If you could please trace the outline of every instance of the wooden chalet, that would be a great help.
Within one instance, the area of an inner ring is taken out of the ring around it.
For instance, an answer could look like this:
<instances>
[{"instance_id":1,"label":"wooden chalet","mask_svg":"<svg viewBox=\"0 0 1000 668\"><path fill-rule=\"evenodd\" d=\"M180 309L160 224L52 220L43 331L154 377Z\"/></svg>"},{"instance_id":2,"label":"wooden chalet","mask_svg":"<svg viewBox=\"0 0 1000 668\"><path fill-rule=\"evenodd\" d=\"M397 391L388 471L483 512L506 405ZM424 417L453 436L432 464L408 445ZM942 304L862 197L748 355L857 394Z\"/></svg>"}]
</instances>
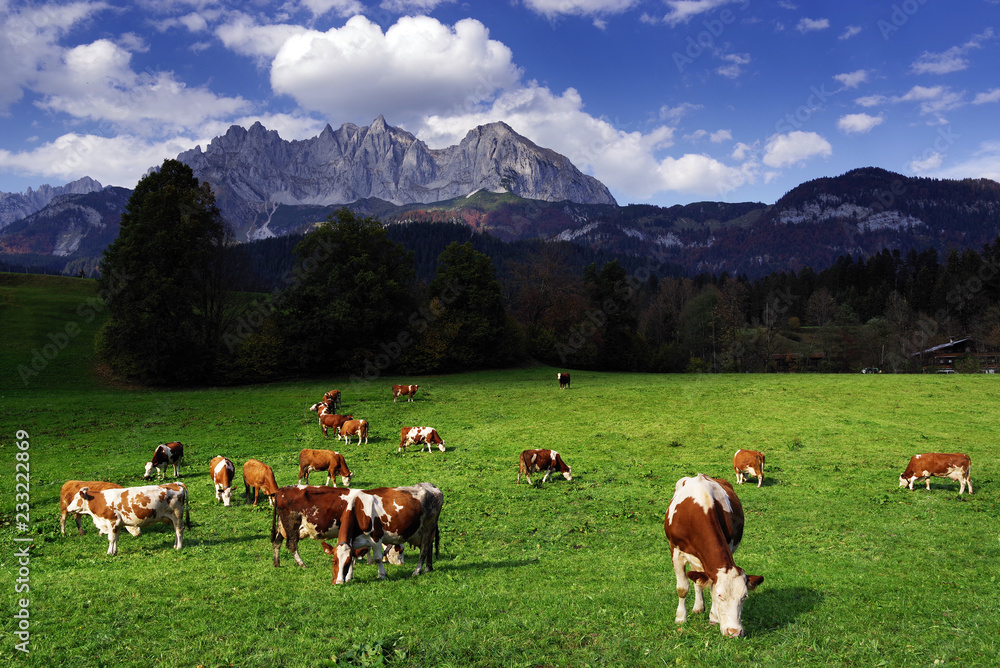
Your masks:
<instances>
[{"instance_id":1,"label":"wooden chalet","mask_svg":"<svg viewBox=\"0 0 1000 668\"><path fill-rule=\"evenodd\" d=\"M911 356L918 359L923 370L927 373L956 373L955 365L960 360L970 355L978 359L981 371L985 373L997 373L999 355L995 352L982 352L984 347L980 345L972 338L952 339L948 342L934 346L914 354Z\"/></svg>"}]
</instances>

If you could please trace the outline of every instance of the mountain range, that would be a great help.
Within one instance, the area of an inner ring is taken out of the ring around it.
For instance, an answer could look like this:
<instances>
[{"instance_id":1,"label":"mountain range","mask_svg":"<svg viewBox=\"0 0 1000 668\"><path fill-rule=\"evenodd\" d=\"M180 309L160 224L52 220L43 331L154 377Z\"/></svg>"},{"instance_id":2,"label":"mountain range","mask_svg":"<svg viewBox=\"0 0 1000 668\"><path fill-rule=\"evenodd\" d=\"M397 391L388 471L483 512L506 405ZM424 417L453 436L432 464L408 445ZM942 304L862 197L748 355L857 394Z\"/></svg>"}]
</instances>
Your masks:
<instances>
[{"instance_id":1,"label":"mountain range","mask_svg":"<svg viewBox=\"0 0 1000 668\"><path fill-rule=\"evenodd\" d=\"M581 244L612 254L635 255L681 267L688 272L744 274L752 277L809 266L819 271L843 255L867 256L883 250L978 248L1000 235L1000 184L986 179L946 180L908 177L870 166L800 184L773 204L704 202L666 207L634 204L619 206L603 183L579 171L565 156L536 145L501 122L472 129L458 145L433 150L406 131L391 126L380 116L368 127L345 124L335 131L329 126L310 140L286 141L257 123L247 129L235 125L208 144L179 154L178 159L192 167L196 177L211 184L224 218L244 241L304 232L343 205L392 225L418 221L459 222L507 241L530 239ZM0 253L8 263L41 258L50 266L63 258L75 269L87 257L92 267L103 248L117 236L120 216L132 191L124 188L103 188L95 180L84 178L62 187L45 186L19 194L0 194Z\"/></svg>"}]
</instances>

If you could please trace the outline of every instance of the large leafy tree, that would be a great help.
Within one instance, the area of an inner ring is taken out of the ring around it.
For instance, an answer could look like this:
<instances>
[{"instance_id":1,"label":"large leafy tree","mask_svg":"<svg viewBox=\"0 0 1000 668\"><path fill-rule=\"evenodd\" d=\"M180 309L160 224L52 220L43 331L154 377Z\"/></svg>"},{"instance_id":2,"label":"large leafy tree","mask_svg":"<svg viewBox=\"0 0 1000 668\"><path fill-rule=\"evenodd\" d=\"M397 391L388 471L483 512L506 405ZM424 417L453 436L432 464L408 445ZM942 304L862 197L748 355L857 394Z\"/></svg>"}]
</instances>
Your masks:
<instances>
[{"instance_id":1,"label":"large leafy tree","mask_svg":"<svg viewBox=\"0 0 1000 668\"><path fill-rule=\"evenodd\" d=\"M412 338L407 338L410 316L417 311L411 289L415 279L412 254L388 238L381 223L373 217L362 218L347 209L342 209L311 231L295 248L297 262L288 286L277 299L281 311L278 320L292 366L303 372L345 372L367 376L386 370L396 362L402 350L399 339L402 335L405 343L412 343Z\"/></svg>"},{"instance_id":2,"label":"large leafy tree","mask_svg":"<svg viewBox=\"0 0 1000 668\"><path fill-rule=\"evenodd\" d=\"M157 171L151 172L138 183L122 214L120 235L103 253L99 286L110 315L98 338L98 354L117 373L149 384L200 382L211 378L227 319L229 290L225 286L226 231L209 185L198 182L189 166L175 160L166 160Z\"/></svg>"},{"instance_id":3,"label":"large leafy tree","mask_svg":"<svg viewBox=\"0 0 1000 668\"><path fill-rule=\"evenodd\" d=\"M470 242L460 244L453 242L439 256L436 276L430 285L430 310L435 316L425 340L430 347L441 352L436 367L451 369L503 366L513 361L518 354L519 344L515 326L505 313L501 288L491 258L473 248Z\"/></svg>"}]
</instances>

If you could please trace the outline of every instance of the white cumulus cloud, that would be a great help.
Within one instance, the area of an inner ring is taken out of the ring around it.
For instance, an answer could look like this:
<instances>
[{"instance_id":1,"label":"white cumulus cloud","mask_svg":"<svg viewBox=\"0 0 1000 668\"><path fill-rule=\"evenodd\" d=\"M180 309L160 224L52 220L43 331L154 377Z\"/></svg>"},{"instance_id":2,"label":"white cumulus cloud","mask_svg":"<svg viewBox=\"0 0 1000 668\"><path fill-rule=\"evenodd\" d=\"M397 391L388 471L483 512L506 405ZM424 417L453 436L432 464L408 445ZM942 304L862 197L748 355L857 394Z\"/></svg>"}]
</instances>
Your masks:
<instances>
[{"instance_id":1,"label":"white cumulus cloud","mask_svg":"<svg viewBox=\"0 0 1000 668\"><path fill-rule=\"evenodd\" d=\"M639 4L640 0L523 0L526 6L536 12L550 18L560 15L590 16L599 15L616 14L624 12Z\"/></svg>"},{"instance_id":2,"label":"white cumulus cloud","mask_svg":"<svg viewBox=\"0 0 1000 668\"><path fill-rule=\"evenodd\" d=\"M872 116L865 113L859 113L857 114L849 114L841 117L838 121L837 128L846 134L862 134L867 133L877 126L884 122L884 115Z\"/></svg>"},{"instance_id":3,"label":"white cumulus cloud","mask_svg":"<svg viewBox=\"0 0 1000 668\"><path fill-rule=\"evenodd\" d=\"M371 120L381 113L398 121L465 107L473 107L519 81L521 71L513 65L511 50L502 43L489 38L489 31L476 19L464 19L449 27L430 17L403 17L385 31L363 16L354 16L342 27L323 32L309 30L292 35L282 45L271 64L271 83L275 92L289 95L303 108L321 113L330 118L343 118L361 121Z\"/></svg>"},{"instance_id":4,"label":"white cumulus cloud","mask_svg":"<svg viewBox=\"0 0 1000 668\"><path fill-rule=\"evenodd\" d=\"M825 18L817 19L801 18L797 25L796 29L803 34L814 31L818 31L828 29L830 26L830 20Z\"/></svg>"},{"instance_id":5,"label":"white cumulus cloud","mask_svg":"<svg viewBox=\"0 0 1000 668\"><path fill-rule=\"evenodd\" d=\"M790 166L807 160L814 157L826 157L832 154L832 145L816 132L794 131L789 133L772 135L767 141L763 161L766 166L778 168Z\"/></svg>"},{"instance_id":6,"label":"white cumulus cloud","mask_svg":"<svg viewBox=\"0 0 1000 668\"><path fill-rule=\"evenodd\" d=\"M863 69L852 72L834 75L834 79L841 83L846 89L851 89L857 87L868 80L868 71Z\"/></svg>"},{"instance_id":7,"label":"white cumulus cloud","mask_svg":"<svg viewBox=\"0 0 1000 668\"><path fill-rule=\"evenodd\" d=\"M977 105L982 104L1000 102L1000 88L995 88L988 91L977 94L972 103Z\"/></svg>"}]
</instances>

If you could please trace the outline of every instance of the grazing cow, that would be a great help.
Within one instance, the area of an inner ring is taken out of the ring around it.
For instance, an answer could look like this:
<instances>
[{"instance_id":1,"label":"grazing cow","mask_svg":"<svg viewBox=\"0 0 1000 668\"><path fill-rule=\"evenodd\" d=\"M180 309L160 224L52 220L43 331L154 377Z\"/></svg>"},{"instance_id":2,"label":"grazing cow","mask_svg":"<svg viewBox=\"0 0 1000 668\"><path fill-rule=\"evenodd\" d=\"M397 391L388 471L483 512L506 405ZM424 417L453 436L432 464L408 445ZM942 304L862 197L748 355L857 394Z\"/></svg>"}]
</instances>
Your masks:
<instances>
[{"instance_id":1,"label":"grazing cow","mask_svg":"<svg viewBox=\"0 0 1000 668\"><path fill-rule=\"evenodd\" d=\"M349 581L353 575L353 562L357 555L357 548L369 546L374 548L374 560L378 566L378 579L386 578L383 562L383 544L396 545L407 543L420 549L417 567L413 572L414 576L433 570L433 556L439 540L438 522L443 502L443 493L431 483L420 483L414 486L395 488L380 488L365 490L365 494L374 498L374 504L361 506L362 496L356 501L353 512L345 514L341 525L333 561L336 583Z\"/></svg>"},{"instance_id":2,"label":"grazing cow","mask_svg":"<svg viewBox=\"0 0 1000 668\"><path fill-rule=\"evenodd\" d=\"M274 496L278 489L272 468L256 459L250 459L243 465L243 474L245 489L245 500L249 504L251 496L250 490L253 489L253 505L256 507L260 492L268 497L269 504L274 506Z\"/></svg>"},{"instance_id":3,"label":"grazing cow","mask_svg":"<svg viewBox=\"0 0 1000 668\"><path fill-rule=\"evenodd\" d=\"M926 479L926 489L930 491L930 477L942 477L952 479L960 483L960 496L964 491L967 484L970 496L973 492L970 476L971 460L969 456L961 453L948 454L932 453L926 453L913 456L899 480L899 487L908 486L911 491L914 483Z\"/></svg>"},{"instance_id":4,"label":"grazing cow","mask_svg":"<svg viewBox=\"0 0 1000 668\"><path fill-rule=\"evenodd\" d=\"M334 538L338 536L343 515L349 508L349 502L359 494L360 490L320 486L297 485L280 488L275 495L272 522L271 538L273 549L273 562L275 567L279 567L279 551L284 540L299 567L305 566L298 552L298 542L300 538Z\"/></svg>"},{"instance_id":5,"label":"grazing cow","mask_svg":"<svg viewBox=\"0 0 1000 668\"><path fill-rule=\"evenodd\" d=\"M117 541L120 530L123 525L132 536L138 536L142 527L161 522L173 524L175 532L174 549L180 550L182 546L185 513L190 525L187 488L182 483L172 483L168 485L153 485L92 491L86 487L81 488L72 499L67 509L71 512L89 514L100 533L108 535L109 541L108 555L113 556L117 551Z\"/></svg>"},{"instance_id":6,"label":"grazing cow","mask_svg":"<svg viewBox=\"0 0 1000 668\"><path fill-rule=\"evenodd\" d=\"M430 454L432 445L436 445L440 451L445 452L446 448L444 442L434 428L426 427L403 427L401 430L401 437L398 452L399 454L410 445L416 444L420 445L425 443Z\"/></svg>"},{"instance_id":7,"label":"grazing cow","mask_svg":"<svg viewBox=\"0 0 1000 668\"><path fill-rule=\"evenodd\" d=\"M733 460L733 466L736 473L737 484L743 484L749 475L755 476L758 480L757 486L761 487L764 476L764 467L765 457L763 453L753 450L746 450L740 449L735 454Z\"/></svg>"},{"instance_id":8,"label":"grazing cow","mask_svg":"<svg viewBox=\"0 0 1000 668\"><path fill-rule=\"evenodd\" d=\"M336 488L336 476L340 474L344 487L349 487L352 474L348 467L344 458L339 452L328 450L302 449L299 456L299 475L298 484L302 485L303 479L308 486L309 474L313 471L326 471L328 475L325 485L329 485L332 480Z\"/></svg>"},{"instance_id":9,"label":"grazing cow","mask_svg":"<svg viewBox=\"0 0 1000 668\"><path fill-rule=\"evenodd\" d=\"M325 393L323 402L329 406L332 412L341 406L341 394L340 390L333 389Z\"/></svg>"},{"instance_id":10,"label":"grazing cow","mask_svg":"<svg viewBox=\"0 0 1000 668\"><path fill-rule=\"evenodd\" d=\"M392 392L394 399L394 404L400 396L406 396L409 402L412 402L419 385L392 385Z\"/></svg>"},{"instance_id":11,"label":"grazing cow","mask_svg":"<svg viewBox=\"0 0 1000 668\"><path fill-rule=\"evenodd\" d=\"M343 436L346 444L350 444L350 437L354 435L358 435L358 445L360 445L363 436L366 445L368 442L368 422L362 419L356 420L351 419L344 423L340 429L340 435Z\"/></svg>"},{"instance_id":12,"label":"grazing cow","mask_svg":"<svg viewBox=\"0 0 1000 668\"><path fill-rule=\"evenodd\" d=\"M570 374L565 372L557 372L557 378L559 382L560 389L566 389L570 388Z\"/></svg>"},{"instance_id":13,"label":"grazing cow","mask_svg":"<svg viewBox=\"0 0 1000 668\"><path fill-rule=\"evenodd\" d=\"M98 481L84 481L70 480L63 484L60 491L60 529L62 534L65 535L65 527L69 504L82 487L87 487L92 493L106 489L120 489L123 487L114 483ZM73 513L76 524L78 528L79 535L84 535L84 531L81 524L80 517L80 513Z\"/></svg>"},{"instance_id":14,"label":"grazing cow","mask_svg":"<svg viewBox=\"0 0 1000 668\"><path fill-rule=\"evenodd\" d=\"M179 478L179 469L181 461L183 457L183 445L178 442L171 442L158 445L155 449L151 461L145 464L144 479L148 480L152 478L152 472L155 467L161 479L165 476L165 470L167 466L172 464L174 468L174 476Z\"/></svg>"},{"instance_id":15,"label":"grazing cow","mask_svg":"<svg viewBox=\"0 0 1000 668\"><path fill-rule=\"evenodd\" d=\"M695 585L695 602L692 613L700 613L705 611L703 588L709 587L712 601L709 622L720 624L720 630L724 637L744 636L741 618L743 604L750 591L755 589L763 580L762 576L748 575L734 563L733 556L742 538L744 523L742 507L729 481L699 475L678 480L664 523L665 532L669 541L679 601L674 622L683 624L687 617L685 602L690 580ZM685 573L687 563L696 569Z\"/></svg>"},{"instance_id":16,"label":"grazing cow","mask_svg":"<svg viewBox=\"0 0 1000 668\"><path fill-rule=\"evenodd\" d=\"M231 503L232 491L232 485L235 474L235 467L233 462L222 456L215 456L210 463L210 472L215 489L216 499L224 504L225 507L229 507Z\"/></svg>"},{"instance_id":17,"label":"grazing cow","mask_svg":"<svg viewBox=\"0 0 1000 668\"><path fill-rule=\"evenodd\" d=\"M522 451L520 458L519 469L517 481L519 485L521 474L525 475L528 484L531 485L530 473L545 471L542 482L546 482L553 471L560 472L566 480L572 480L571 467L564 462L558 452L546 449L531 449Z\"/></svg>"}]
</instances>

